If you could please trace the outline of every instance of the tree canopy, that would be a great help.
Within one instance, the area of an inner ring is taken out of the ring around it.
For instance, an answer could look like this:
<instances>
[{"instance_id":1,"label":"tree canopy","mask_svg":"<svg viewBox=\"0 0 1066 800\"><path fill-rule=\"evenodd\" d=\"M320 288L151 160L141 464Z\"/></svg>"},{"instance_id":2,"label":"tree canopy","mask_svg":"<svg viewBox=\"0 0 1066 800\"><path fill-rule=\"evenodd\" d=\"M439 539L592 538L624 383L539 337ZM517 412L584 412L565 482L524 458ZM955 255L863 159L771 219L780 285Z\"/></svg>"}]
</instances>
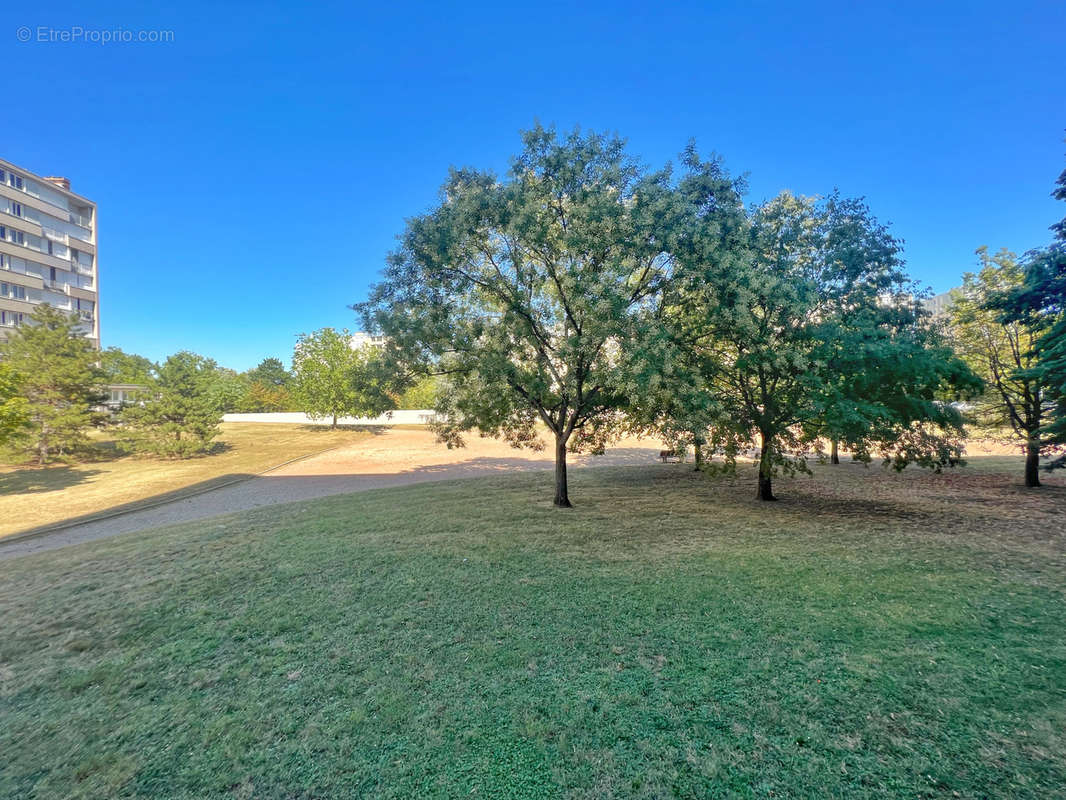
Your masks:
<instances>
[{"instance_id":1,"label":"tree canopy","mask_svg":"<svg viewBox=\"0 0 1066 800\"><path fill-rule=\"evenodd\" d=\"M832 195L822 202L785 193L752 210L740 255L728 260L705 256L701 244L678 251L683 267L665 316L689 370L696 374L703 388L702 406L714 410L710 441L723 451L730 465L738 452L754 446L759 456L759 498L773 500L772 477L778 469L804 469L803 452L823 436L844 442L862 458L878 448L899 468L911 462L937 467L958 456L961 416L939 396L975 381L925 321L912 284L903 272L899 243L872 217L864 203Z\"/></svg>"},{"instance_id":2,"label":"tree canopy","mask_svg":"<svg viewBox=\"0 0 1066 800\"><path fill-rule=\"evenodd\" d=\"M0 362L0 447L6 448L16 441L18 435L24 431L29 424L29 411L27 399L22 395L22 378L8 363Z\"/></svg>"},{"instance_id":3,"label":"tree canopy","mask_svg":"<svg viewBox=\"0 0 1066 800\"><path fill-rule=\"evenodd\" d=\"M17 439L42 465L55 458L70 455L88 444L87 433L105 417L96 409L105 399L100 389L105 377L96 364L98 354L91 342L82 335L78 316L65 313L47 304L38 305L28 320L0 348L0 354L25 403L17 403L25 413L25 424L16 426Z\"/></svg>"},{"instance_id":4,"label":"tree canopy","mask_svg":"<svg viewBox=\"0 0 1066 800\"><path fill-rule=\"evenodd\" d=\"M126 352L117 347L110 347L99 354L101 368L106 382L110 384L124 384L147 385L153 381L157 370L157 365L146 357Z\"/></svg>"},{"instance_id":5,"label":"tree canopy","mask_svg":"<svg viewBox=\"0 0 1066 800\"><path fill-rule=\"evenodd\" d=\"M293 354L293 370L295 399L301 410L314 419L330 419L334 428L342 416L375 417L395 407L394 393L402 387L400 377L390 369L378 347L368 346L356 349L351 346L351 331L323 328L312 333L300 335Z\"/></svg>"},{"instance_id":6,"label":"tree canopy","mask_svg":"<svg viewBox=\"0 0 1066 800\"><path fill-rule=\"evenodd\" d=\"M1044 447L1061 447L1066 445L1066 218L1050 226L1055 238L1049 246L1029 252L1024 261L1025 276L1020 284L990 300L988 307L1000 313L1005 324L1020 324L1041 329L1040 335L1033 345L1032 360L1026 371L1026 376L1040 383L1049 406L1044 413L1040 433ZM1059 175L1052 197L1066 201L1066 169ZM1048 465L1049 469L1066 467L1066 456L1061 456Z\"/></svg>"},{"instance_id":7,"label":"tree canopy","mask_svg":"<svg viewBox=\"0 0 1066 800\"><path fill-rule=\"evenodd\" d=\"M281 360L277 358L271 357L262 360L257 366L244 373L245 378L254 383L259 383L269 386L287 386L292 380L292 376L284 366Z\"/></svg>"},{"instance_id":8,"label":"tree canopy","mask_svg":"<svg viewBox=\"0 0 1066 800\"><path fill-rule=\"evenodd\" d=\"M515 446L543 447L536 426L542 423L553 437L556 463L555 506L570 507L566 471L567 449L598 449L619 427L627 399L656 371L655 342L660 335L651 311L672 266L660 237L670 227L662 221L674 211L666 173L647 174L626 152L621 139L576 131L564 136L539 126L523 134L523 149L504 178L471 168L452 170L435 209L409 220L399 248L388 258L384 278L358 307L368 328L384 332L396 362L445 376L436 407L446 414L437 431L449 445L460 445L465 430L503 436Z\"/></svg>"},{"instance_id":9,"label":"tree canopy","mask_svg":"<svg viewBox=\"0 0 1066 800\"><path fill-rule=\"evenodd\" d=\"M1021 287L1024 281L1024 272L1015 255L1004 249L992 255L983 246L977 252L980 262L979 272L965 274L962 287L952 293L952 304L949 310L955 347L985 382L986 390L974 403L975 418L987 434L994 435L1005 429L1010 430L1023 447L1026 455L1025 480L1027 486L1039 486L1038 460L1047 443L1041 435L1041 427L1052 406L1045 390L1043 376L1033 369L1037 362L1036 345L1048 326L1047 320L1038 316L1014 319L1005 318L994 306L997 300Z\"/></svg>"},{"instance_id":10,"label":"tree canopy","mask_svg":"<svg viewBox=\"0 0 1066 800\"><path fill-rule=\"evenodd\" d=\"M216 362L186 350L170 356L158 369L158 376L137 403L122 409L120 416L130 446L137 451L169 457L184 458L209 453L218 434L222 413L217 385L218 377Z\"/></svg>"}]
</instances>

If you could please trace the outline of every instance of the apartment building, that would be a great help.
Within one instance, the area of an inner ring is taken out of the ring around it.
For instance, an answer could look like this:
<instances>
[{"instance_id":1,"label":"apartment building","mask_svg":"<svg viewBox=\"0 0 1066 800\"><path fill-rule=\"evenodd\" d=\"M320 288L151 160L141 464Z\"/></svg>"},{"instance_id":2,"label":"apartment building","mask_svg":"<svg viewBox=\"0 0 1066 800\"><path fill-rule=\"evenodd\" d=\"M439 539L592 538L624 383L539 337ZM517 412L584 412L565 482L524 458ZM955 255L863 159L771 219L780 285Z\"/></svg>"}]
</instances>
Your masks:
<instances>
[{"instance_id":1,"label":"apartment building","mask_svg":"<svg viewBox=\"0 0 1066 800\"><path fill-rule=\"evenodd\" d=\"M953 301L951 295L951 290L926 299L923 302L924 307L935 317L945 317Z\"/></svg>"},{"instance_id":2,"label":"apartment building","mask_svg":"<svg viewBox=\"0 0 1066 800\"><path fill-rule=\"evenodd\" d=\"M36 306L43 303L77 314L84 334L99 348L100 339L98 288L96 204L71 191L69 179L63 177L39 176L0 159L0 339L9 336L12 329L25 323Z\"/></svg>"},{"instance_id":3,"label":"apartment building","mask_svg":"<svg viewBox=\"0 0 1066 800\"><path fill-rule=\"evenodd\" d=\"M368 346L375 347L383 347L386 340L384 336L369 334L365 332L359 331L352 334L349 340L350 347L354 350L361 349Z\"/></svg>"}]
</instances>

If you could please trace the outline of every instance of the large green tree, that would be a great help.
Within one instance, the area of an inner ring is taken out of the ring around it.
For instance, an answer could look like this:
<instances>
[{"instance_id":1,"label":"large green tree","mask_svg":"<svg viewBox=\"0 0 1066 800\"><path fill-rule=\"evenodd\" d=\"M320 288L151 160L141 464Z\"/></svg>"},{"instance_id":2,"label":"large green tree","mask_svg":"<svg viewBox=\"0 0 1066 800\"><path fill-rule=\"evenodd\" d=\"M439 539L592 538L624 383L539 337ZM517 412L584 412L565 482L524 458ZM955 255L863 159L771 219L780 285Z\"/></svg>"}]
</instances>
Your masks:
<instances>
[{"instance_id":1,"label":"large green tree","mask_svg":"<svg viewBox=\"0 0 1066 800\"><path fill-rule=\"evenodd\" d=\"M35 458L38 464L44 464L57 457L68 456L88 444L88 432L106 417L95 409L105 400L100 388L104 375L96 365L99 355L89 340L81 334L77 317L44 304L37 307L28 320L0 348L0 358L17 377L19 392L24 399L25 425L20 427L18 439Z\"/></svg>"},{"instance_id":2,"label":"large green tree","mask_svg":"<svg viewBox=\"0 0 1066 800\"><path fill-rule=\"evenodd\" d=\"M1043 387L1044 397L1050 405L1044 415L1044 424L1040 433L1045 447L1066 447L1066 218L1051 226L1055 240L1047 247L1030 252L1025 259L1025 276L1022 284L989 302L989 307L1001 313L1004 322L1039 327L1042 332L1033 346L1033 362L1026 373ZM1059 176L1052 197L1066 201L1066 169ZM1061 456L1047 465L1049 469L1066 467L1066 456Z\"/></svg>"},{"instance_id":3,"label":"large green tree","mask_svg":"<svg viewBox=\"0 0 1066 800\"><path fill-rule=\"evenodd\" d=\"M336 428L339 416L375 417L395 407L394 393L403 387L399 377L390 367L379 348L372 346L353 348L351 331L323 328L308 334L301 334L294 350L293 361L294 395L299 408L313 419L331 419L331 426Z\"/></svg>"},{"instance_id":4,"label":"large green tree","mask_svg":"<svg viewBox=\"0 0 1066 800\"><path fill-rule=\"evenodd\" d=\"M153 381L157 370L157 365L146 357L126 352L116 347L110 347L100 353L100 364L106 382L110 384L125 384L148 385Z\"/></svg>"},{"instance_id":5,"label":"large green tree","mask_svg":"<svg viewBox=\"0 0 1066 800\"><path fill-rule=\"evenodd\" d=\"M441 201L432 211L409 219L399 247L388 259L383 281L374 287L367 302L358 306L367 327L387 334L391 354L402 364L446 376L436 403L445 416L436 429L448 445L461 445L464 431L504 436L515 447L543 447L538 426L546 427L555 447L555 506L570 507L566 467L568 449L599 450L620 424L629 398L658 367L653 353L658 330L650 312L672 267L663 235L672 228L673 198L666 173L647 175L627 153L621 139L577 132L562 136L538 126L523 134L524 148L503 178L477 169L454 169L440 191Z\"/></svg>"},{"instance_id":6,"label":"large green tree","mask_svg":"<svg viewBox=\"0 0 1066 800\"><path fill-rule=\"evenodd\" d=\"M1019 289L1023 283L1025 275L1014 254L1004 249L993 254L983 247L976 251L981 264L978 272L965 274L962 287L953 292L949 313L957 349L985 382L986 392L974 402L977 421L992 436L1008 429L1025 451L1025 484L1030 487L1039 486L1039 459L1048 444L1041 430L1053 404L1046 390L1045 378L1036 368L1038 360L1035 346L1049 326L1049 321L1041 315L1009 320L994 306L997 300Z\"/></svg>"},{"instance_id":7,"label":"large green tree","mask_svg":"<svg viewBox=\"0 0 1066 800\"><path fill-rule=\"evenodd\" d=\"M903 269L899 244L861 202L833 196L822 202L785 193L751 212L742 260L705 256L700 242L678 250L683 266L666 318L689 369L695 372L718 411L710 441L725 451L730 467L736 453L754 445L758 453L758 498L775 500L771 481L778 470L806 469L803 453L823 436L841 441L862 457L876 449L899 468L911 462L936 467L958 457L961 417L942 394L975 383L972 374L943 346L925 320Z\"/></svg>"},{"instance_id":8,"label":"large green tree","mask_svg":"<svg viewBox=\"0 0 1066 800\"><path fill-rule=\"evenodd\" d=\"M126 407L120 413L120 420L126 432L129 444L135 451L176 458L185 458L209 453L218 434L222 413L217 389L218 371L215 361L197 354L183 351L170 356L158 369L158 376L137 403Z\"/></svg>"}]
</instances>

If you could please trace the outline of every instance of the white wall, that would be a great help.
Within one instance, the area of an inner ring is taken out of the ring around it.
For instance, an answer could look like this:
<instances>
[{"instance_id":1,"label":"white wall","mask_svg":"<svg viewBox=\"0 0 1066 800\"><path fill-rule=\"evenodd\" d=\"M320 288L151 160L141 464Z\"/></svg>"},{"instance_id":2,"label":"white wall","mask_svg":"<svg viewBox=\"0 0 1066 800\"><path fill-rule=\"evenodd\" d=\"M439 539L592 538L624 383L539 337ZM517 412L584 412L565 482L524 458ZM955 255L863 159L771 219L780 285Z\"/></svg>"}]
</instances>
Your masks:
<instances>
[{"instance_id":1,"label":"white wall","mask_svg":"<svg viewBox=\"0 0 1066 800\"><path fill-rule=\"evenodd\" d=\"M424 425L429 423L435 415L434 410L396 410L375 418L360 418L346 417L338 418L338 425ZM332 424L332 419L311 420L303 412L273 412L271 413L230 413L223 416L223 422L281 423L296 424L328 425Z\"/></svg>"}]
</instances>

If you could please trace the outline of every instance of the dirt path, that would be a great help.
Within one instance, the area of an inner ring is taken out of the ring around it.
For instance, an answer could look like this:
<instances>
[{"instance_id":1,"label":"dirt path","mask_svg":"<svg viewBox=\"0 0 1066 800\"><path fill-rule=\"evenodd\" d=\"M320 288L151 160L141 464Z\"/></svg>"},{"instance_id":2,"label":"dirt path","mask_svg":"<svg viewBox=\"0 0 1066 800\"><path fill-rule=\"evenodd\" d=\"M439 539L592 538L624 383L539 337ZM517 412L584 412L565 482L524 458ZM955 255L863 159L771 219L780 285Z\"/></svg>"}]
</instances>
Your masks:
<instances>
[{"instance_id":1,"label":"dirt path","mask_svg":"<svg viewBox=\"0 0 1066 800\"><path fill-rule=\"evenodd\" d=\"M264 476L163 505L20 540L0 541L0 560L126 533L271 505L337 494L432 481L553 468L550 451L515 450L499 440L470 437L465 448L452 450L436 443L433 435L425 430L387 429L370 439L289 465ZM653 440L624 439L602 456L573 456L569 462L573 467L652 464L663 445Z\"/></svg>"}]
</instances>

